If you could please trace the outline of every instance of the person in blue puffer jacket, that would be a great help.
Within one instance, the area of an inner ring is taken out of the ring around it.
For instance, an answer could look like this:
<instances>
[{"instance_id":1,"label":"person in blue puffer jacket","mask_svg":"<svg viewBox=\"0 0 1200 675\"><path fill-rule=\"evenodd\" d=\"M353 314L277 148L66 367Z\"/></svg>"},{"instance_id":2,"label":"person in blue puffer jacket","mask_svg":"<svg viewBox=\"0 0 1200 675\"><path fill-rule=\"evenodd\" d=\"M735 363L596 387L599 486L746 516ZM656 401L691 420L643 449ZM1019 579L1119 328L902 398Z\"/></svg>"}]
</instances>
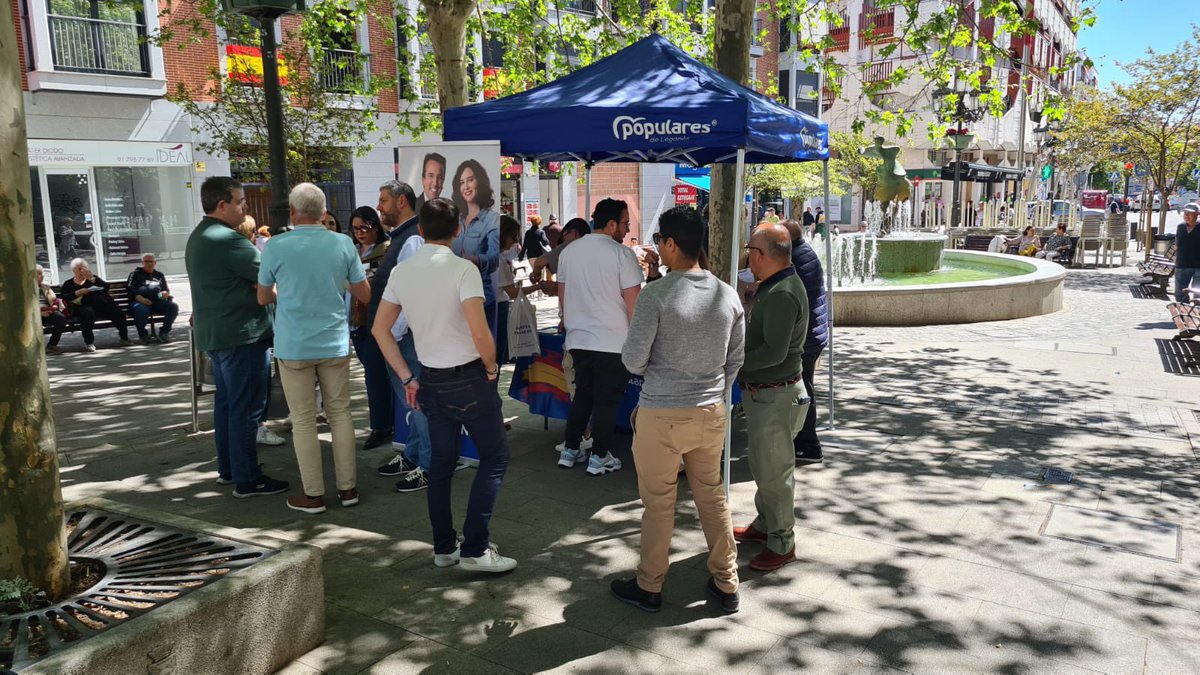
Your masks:
<instances>
[{"instance_id":1,"label":"person in blue puffer jacket","mask_svg":"<svg viewBox=\"0 0 1200 675\"><path fill-rule=\"evenodd\" d=\"M802 361L802 379L809 396L815 402L809 407L803 428L794 440L795 456L798 463L814 464L824 461L822 447L816 432L817 415L813 387L816 364L822 352L828 344L829 338L828 308L826 300L823 270L816 252L803 238L803 229L799 223L790 219L782 223L792 236L792 263L806 290L810 314Z\"/></svg>"}]
</instances>

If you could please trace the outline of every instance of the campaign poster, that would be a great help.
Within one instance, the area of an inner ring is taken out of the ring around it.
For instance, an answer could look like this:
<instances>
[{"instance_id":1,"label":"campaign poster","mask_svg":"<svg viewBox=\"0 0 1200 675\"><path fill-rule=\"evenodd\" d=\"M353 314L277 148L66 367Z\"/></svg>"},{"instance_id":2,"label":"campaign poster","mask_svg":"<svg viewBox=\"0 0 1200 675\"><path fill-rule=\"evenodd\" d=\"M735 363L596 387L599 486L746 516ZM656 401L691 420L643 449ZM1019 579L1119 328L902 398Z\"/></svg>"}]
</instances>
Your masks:
<instances>
[{"instance_id":1,"label":"campaign poster","mask_svg":"<svg viewBox=\"0 0 1200 675\"><path fill-rule=\"evenodd\" d=\"M422 145L404 145L398 147L396 169L397 179L411 186L416 194L415 209L418 213L426 201L440 197L449 199L455 203L465 218L470 213L493 211L498 215L500 211L501 185L501 163L499 141L493 142L450 142Z\"/></svg>"}]
</instances>

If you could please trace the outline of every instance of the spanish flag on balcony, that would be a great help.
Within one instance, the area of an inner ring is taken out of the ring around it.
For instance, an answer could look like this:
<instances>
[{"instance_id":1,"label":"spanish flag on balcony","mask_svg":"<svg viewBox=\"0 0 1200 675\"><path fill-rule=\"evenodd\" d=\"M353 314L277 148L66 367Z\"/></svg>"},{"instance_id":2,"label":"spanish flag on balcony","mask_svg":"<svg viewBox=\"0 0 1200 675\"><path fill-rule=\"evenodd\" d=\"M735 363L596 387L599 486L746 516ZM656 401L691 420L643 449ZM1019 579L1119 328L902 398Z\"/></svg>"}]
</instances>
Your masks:
<instances>
[{"instance_id":1,"label":"spanish flag on balcony","mask_svg":"<svg viewBox=\"0 0 1200 675\"><path fill-rule=\"evenodd\" d=\"M261 49L256 46L250 46L230 44L225 46L226 54L226 63L228 76L233 80L246 84L261 86L263 81L263 63ZM288 76L289 72L283 56L278 56L280 85L288 84Z\"/></svg>"}]
</instances>

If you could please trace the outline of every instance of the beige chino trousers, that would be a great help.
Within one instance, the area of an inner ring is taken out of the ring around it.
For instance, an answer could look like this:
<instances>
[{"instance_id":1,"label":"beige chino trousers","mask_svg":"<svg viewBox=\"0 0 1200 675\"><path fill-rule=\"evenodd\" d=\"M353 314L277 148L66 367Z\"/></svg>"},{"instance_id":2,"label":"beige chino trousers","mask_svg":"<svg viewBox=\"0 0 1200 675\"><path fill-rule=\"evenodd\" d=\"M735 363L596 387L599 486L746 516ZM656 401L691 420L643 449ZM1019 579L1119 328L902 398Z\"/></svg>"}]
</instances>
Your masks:
<instances>
[{"instance_id":1,"label":"beige chino trousers","mask_svg":"<svg viewBox=\"0 0 1200 675\"><path fill-rule=\"evenodd\" d=\"M319 384L325 412L331 430L336 482L337 489L341 491L356 488L356 447L350 407L350 356L313 360L279 360L281 382L291 414L293 441L305 495L312 497L323 496L325 492L322 456L316 422L316 396L313 384L315 379Z\"/></svg>"},{"instance_id":2,"label":"beige chino trousers","mask_svg":"<svg viewBox=\"0 0 1200 675\"><path fill-rule=\"evenodd\" d=\"M721 470L725 432L727 420L723 403L699 408L638 408L633 415L634 432L633 451L640 495L644 505L640 563L637 569L638 584L644 591L660 593L669 567L669 551L674 528L678 478L681 458L683 462L709 550L708 569L720 591L734 593L739 585L730 509L724 493Z\"/></svg>"}]
</instances>

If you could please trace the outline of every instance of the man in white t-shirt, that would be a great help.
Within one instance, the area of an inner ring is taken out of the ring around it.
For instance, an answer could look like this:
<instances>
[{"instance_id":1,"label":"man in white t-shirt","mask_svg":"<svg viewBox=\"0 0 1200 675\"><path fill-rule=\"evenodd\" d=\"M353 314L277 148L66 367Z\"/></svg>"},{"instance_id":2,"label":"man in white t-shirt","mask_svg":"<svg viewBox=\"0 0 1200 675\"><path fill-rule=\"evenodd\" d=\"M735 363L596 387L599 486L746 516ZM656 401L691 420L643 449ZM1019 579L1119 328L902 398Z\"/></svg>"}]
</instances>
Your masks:
<instances>
[{"instance_id":1,"label":"man in white t-shirt","mask_svg":"<svg viewBox=\"0 0 1200 675\"><path fill-rule=\"evenodd\" d=\"M605 199L598 203L593 214L595 229L562 253L557 277L559 298L566 335L565 345L574 363L575 391L567 423L563 449L558 464L569 469L586 457L580 446L589 420L593 421L593 443L587 469L592 476L618 471L622 465L611 453L617 409L630 377L622 362L621 354L643 278L642 270L635 254L621 243L629 230L629 214L625 201Z\"/></svg>"},{"instance_id":2,"label":"man in white t-shirt","mask_svg":"<svg viewBox=\"0 0 1200 675\"><path fill-rule=\"evenodd\" d=\"M451 201L440 198L424 203L418 216L420 232L426 242L413 256L397 264L389 279L371 330L388 364L399 377L407 403L426 412L432 449L428 480L428 506L434 544L434 564L439 567L458 565L463 569L486 572L503 572L516 568L516 560L501 556L490 542L489 523L510 456L496 382L499 373L494 342L484 314L482 279L475 265L455 255L450 247L459 229L459 211ZM459 456L460 431L465 427L477 447L480 459L467 510L460 547L451 512L451 482ZM392 338L392 327L403 310L420 357L421 381Z\"/></svg>"}]
</instances>

